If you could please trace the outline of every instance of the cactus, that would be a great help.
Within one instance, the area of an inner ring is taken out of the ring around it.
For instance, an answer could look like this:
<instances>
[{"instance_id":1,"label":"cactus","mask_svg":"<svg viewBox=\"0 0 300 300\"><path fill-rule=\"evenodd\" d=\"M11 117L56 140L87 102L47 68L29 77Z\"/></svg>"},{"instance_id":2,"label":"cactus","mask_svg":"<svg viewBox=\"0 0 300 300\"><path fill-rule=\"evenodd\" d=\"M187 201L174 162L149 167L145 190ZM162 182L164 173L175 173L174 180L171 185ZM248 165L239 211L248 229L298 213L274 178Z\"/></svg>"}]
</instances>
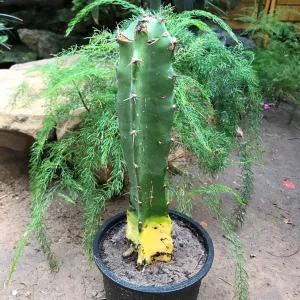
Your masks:
<instances>
[{"instance_id":1,"label":"cactus","mask_svg":"<svg viewBox=\"0 0 300 300\"><path fill-rule=\"evenodd\" d=\"M176 39L170 37L166 29L163 19L144 14L142 19L131 23L127 30L118 33L118 39L120 51L120 58L117 70L118 85L117 109L122 147L127 165L130 183L130 206L127 212L127 226L126 235L138 252L138 264L150 264L156 261L169 261L172 255L173 245L171 234L172 224L168 212L168 205L166 197L164 182L167 165L167 160L172 140L172 126L175 107L173 101L175 75L172 66L172 56L176 43Z\"/></svg>"}]
</instances>

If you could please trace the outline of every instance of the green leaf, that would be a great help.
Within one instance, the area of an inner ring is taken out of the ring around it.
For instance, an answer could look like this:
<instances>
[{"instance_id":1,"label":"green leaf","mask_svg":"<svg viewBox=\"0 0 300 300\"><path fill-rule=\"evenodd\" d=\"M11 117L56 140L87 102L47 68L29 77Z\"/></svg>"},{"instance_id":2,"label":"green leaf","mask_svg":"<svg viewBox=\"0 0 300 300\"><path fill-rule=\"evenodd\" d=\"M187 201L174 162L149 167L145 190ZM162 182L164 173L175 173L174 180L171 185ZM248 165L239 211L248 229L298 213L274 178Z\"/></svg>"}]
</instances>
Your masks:
<instances>
[{"instance_id":1,"label":"green leaf","mask_svg":"<svg viewBox=\"0 0 300 300\"><path fill-rule=\"evenodd\" d=\"M62 198L68 202L74 204L76 203L68 196L62 193L58 193L58 196Z\"/></svg>"},{"instance_id":2,"label":"green leaf","mask_svg":"<svg viewBox=\"0 0 300 300\"><path fill-rule=\"evenodd\" d=\"M258 19L261 12L263 8L264 0L260 0L258 1L257 14L257 19Z\"/></svg>"},{"instance_id":3,"label":"green leaf","mask_svg":"<svg viewBox=\"0 0 300 300\"><path fill-rule=\"evenodd\" d=\"M92 14L93 19L96 24L99 25L99 6L97 6L93 8L91 12ZM96 0L89 0L89 4L93 3Z\"/></svg>"},{"instance_id":4,"label":"green leaf","mask_svg":"<svg viewBox=\"0 0 300 300\"><path fill-rule=\"evenodd\" d=\"M93 10L101 5L108 5L112 4L115 5L119 5L123 8L127 10L135 15L137 15L141 13L141 9L135 5L128 2L124 0L93 0L93 2L92 2L84 8L76 15L74 19L72 19L68 26L66 33L66 37L67 36L71 33L74 28L76 24L83 20L85 16L89 14Z\"/></svg>"},{"instance_id":5,"label":"green leaf","mask_svg":"<svg viewBox=\"0 0 300 300\"><path fill-rule=\"evenodd\" d=\"M10 50L10 48L6 43L8 39L8 36L4 35L0 36L0 44L1 46L6 48L6 49Z\"/></svg>"},{"instance_id":6,"label":"green leaf","mask_svg":"<svg viewBox=\"0 0 300 300\"><path fill-rule=\"evenodd\" d=\"M8 40L8 36L4 35L5 36L0 36L0 43L3 44L1 43L6 43Z\"/></svg>"},{"instance_id":7,"label":"green leaf","mask_svg":"<svg viewBox=\"0 0 300 300\"><path fill-rule=\"evenodd\" d=\"M0 20L2 20L3 22L3 20L11 22L15 22L19 23L23 22L23 20L14 16L13 16L6 14L0 14Z\"/></svg>"},{"instance_id":8,"label":"green leaf","mask_svg":"<svg viewBox=\"0 0 300 300\"><path fill-rule=\"evenodd\" d=\"M228 18L228 14L223 10L213 3L211 1L207 0L205 3L209 6L211 7L218 12L222 14L226 17Z\"/></svg>"},{"instance_id":9,"label":"green leaf","mask_svg":"<svg viewBox=\"0 0 300 300\"><path fill-rule=\"evenodd\" d=\"M190 193L191 195L200 194L209 194L217 192L219 193L228 192L232 194L237 202L242 206L244 206L246 205L237 192L233 189L227 186L222 185L218 184L212 184L211 186L197 189L192 190Z\"/></svg>"}]
</instances>

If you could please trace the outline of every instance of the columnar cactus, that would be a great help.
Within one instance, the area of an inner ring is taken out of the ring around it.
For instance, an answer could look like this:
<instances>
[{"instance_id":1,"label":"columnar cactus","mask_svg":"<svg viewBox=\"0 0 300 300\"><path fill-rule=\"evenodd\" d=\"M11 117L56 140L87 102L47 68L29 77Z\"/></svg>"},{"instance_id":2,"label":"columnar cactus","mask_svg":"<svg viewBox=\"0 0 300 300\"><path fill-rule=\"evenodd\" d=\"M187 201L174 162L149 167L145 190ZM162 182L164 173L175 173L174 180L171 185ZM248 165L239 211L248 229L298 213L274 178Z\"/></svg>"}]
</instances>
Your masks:
<instances>
[{"instance_id":1,"label":"columnar cactus","mask_svg":"<svg viewBox=\"0 0 300 300\"><path fill-rule=\"evenodd\" d=\"M166 197L164 182L167 166L167 160L172 140L172 126L175 107L173 103L174 83L175 76L172 66L172 56L176 43L176 39L170 37L166 29L163 19L145 15L142 19L133 22L125 32L119 32L118 39L120 47L120 59L117 70L118 84L118 92L117 107L121 140L123 150L128 169L130 184L130 201L131 205L127 213L127 228L126 235L138 251L138 264L150 264L156 261L170 261L173 249L173 244L171 235L172 225L168 212L168 205Z\"/></svg>"}]
</instances>

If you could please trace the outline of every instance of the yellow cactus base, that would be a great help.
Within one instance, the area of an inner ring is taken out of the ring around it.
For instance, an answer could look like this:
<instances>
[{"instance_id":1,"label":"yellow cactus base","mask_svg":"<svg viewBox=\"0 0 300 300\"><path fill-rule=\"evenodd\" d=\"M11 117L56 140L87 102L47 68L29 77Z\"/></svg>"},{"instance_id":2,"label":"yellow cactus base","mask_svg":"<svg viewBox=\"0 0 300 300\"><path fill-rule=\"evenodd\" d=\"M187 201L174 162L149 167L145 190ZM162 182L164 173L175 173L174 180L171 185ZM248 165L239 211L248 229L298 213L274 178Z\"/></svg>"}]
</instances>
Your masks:
<instances>
[{"instance_id":1,"label":"yellow cactus base","mask_svg":"<svg viewBox=\"0 0 300 300\"><path fill-rule=\"evenodd\" d=\"M137 218L134 212L128 211L127 214L127 224L126 237L135 245L138 250L138 259L137 264L140 265L148 264L152 264L158 261L168 262L171 260L174 247L171 234L172 230L172 223L170 217L166 216L152 217L148 219L142 224L138 225Z\"/></svg>"}]
</instances>

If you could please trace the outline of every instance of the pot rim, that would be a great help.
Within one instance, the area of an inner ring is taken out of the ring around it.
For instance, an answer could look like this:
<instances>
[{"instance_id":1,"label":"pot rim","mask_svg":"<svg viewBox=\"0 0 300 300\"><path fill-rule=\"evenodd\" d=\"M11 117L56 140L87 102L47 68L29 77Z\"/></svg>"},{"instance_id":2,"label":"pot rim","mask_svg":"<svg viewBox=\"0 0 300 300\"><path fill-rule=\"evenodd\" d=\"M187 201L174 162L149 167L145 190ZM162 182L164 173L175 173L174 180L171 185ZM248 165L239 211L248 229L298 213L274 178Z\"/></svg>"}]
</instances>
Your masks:
<instances>
[{"instance_id":1,"label":"pot rim","mask_svg":"<svg viewBox=\"0 0 300 300\"><path fill-rule=\"evenodd\" d=\"M186 288L195 284L203 279L206 275L210 269L212 265L214 256L214 250L213 243L209 235L205 229L198 223L188 216L179 212L172 210L169 211L171 218L173 216L188 222L192 225L198 234L202 235L203 239L204 246L207 254L206 260L203 267L193 276L189 279L180 283L164 286L159 286L155 287L151 286L140 286L126 281L121 279L112 272L103 262L100 257L100 253L99 248L100 241L104 236L107 231L115 225L119 223L122 219L126 218L126 212L122 213L119 213L106 221L100 228L96 234L94 239L93 246L94 259L97 266L101 272L111 280L120 285L126 288L137 291L145 293L165 293L172 292Z\"/></svg>"}]
</instances>

